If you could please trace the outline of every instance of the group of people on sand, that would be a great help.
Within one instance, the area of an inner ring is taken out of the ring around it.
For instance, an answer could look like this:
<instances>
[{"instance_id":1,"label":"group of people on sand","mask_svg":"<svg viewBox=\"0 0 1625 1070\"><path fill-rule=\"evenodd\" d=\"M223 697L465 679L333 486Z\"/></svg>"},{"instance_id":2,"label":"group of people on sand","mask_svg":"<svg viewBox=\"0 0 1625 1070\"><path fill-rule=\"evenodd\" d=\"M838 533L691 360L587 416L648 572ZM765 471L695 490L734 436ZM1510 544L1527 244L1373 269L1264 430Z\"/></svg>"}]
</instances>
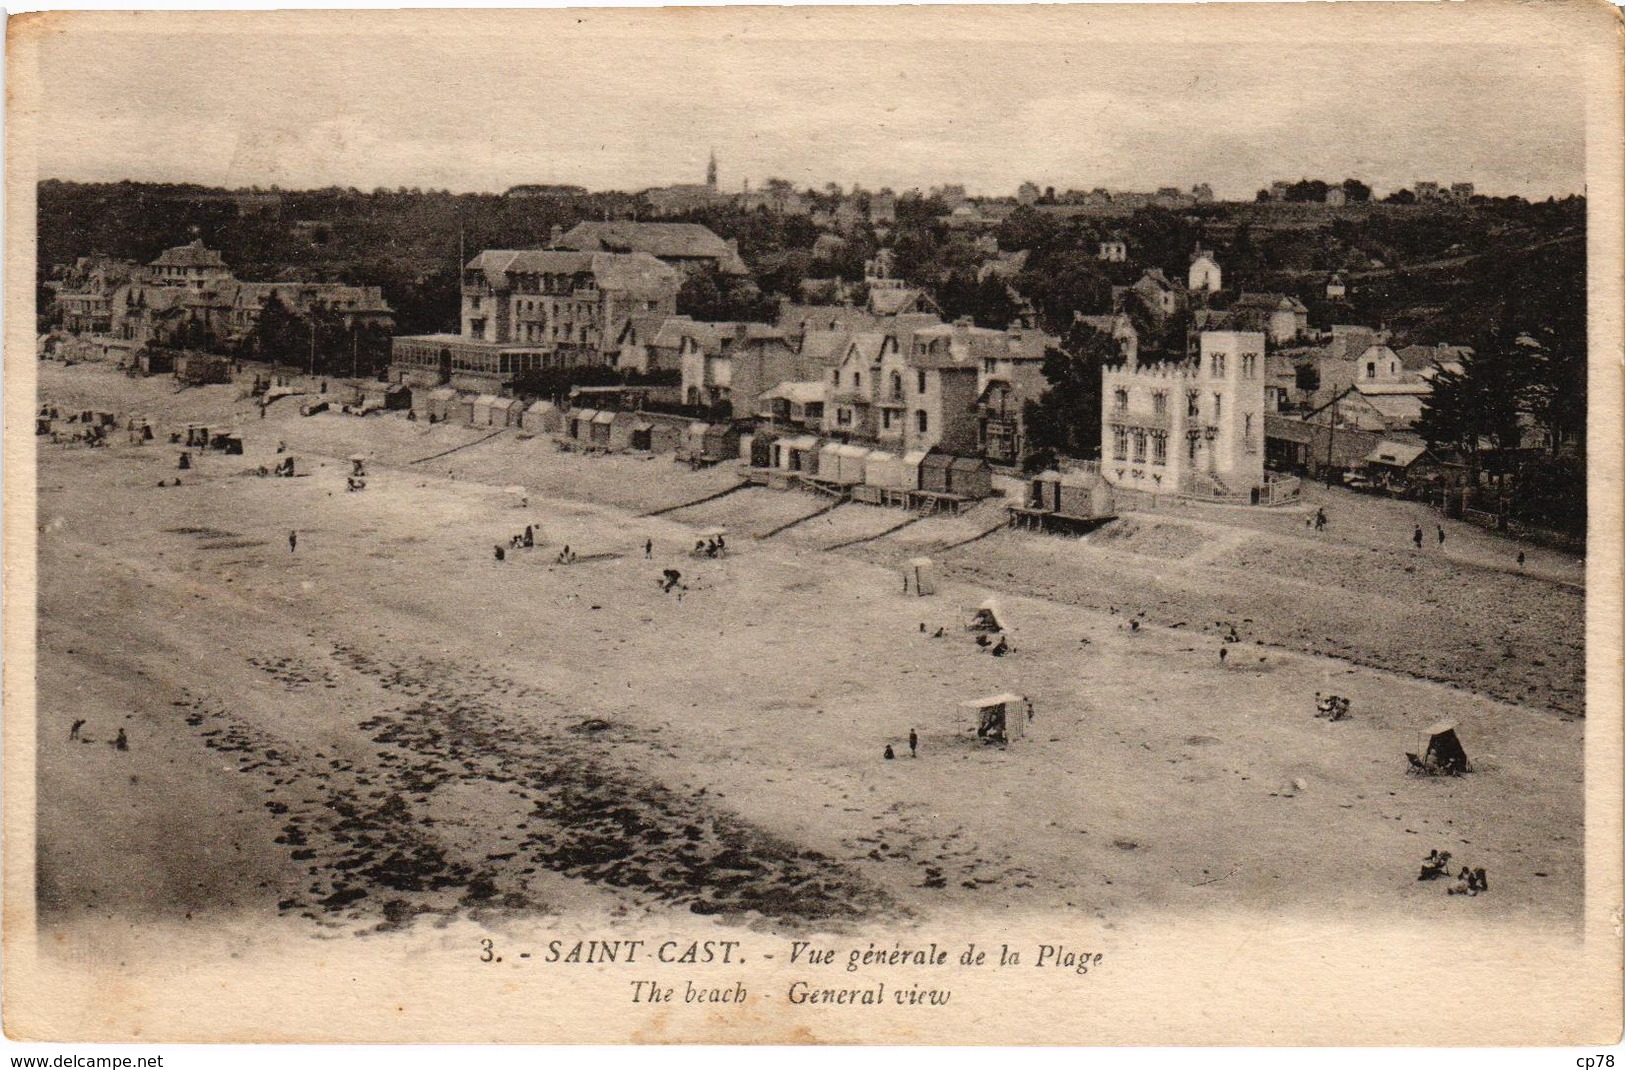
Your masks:
<instances>
[{"instance_id":1,"label":"group of people on sand","mask_svg":"<svg viewBox=\"0 0 1625 1070\"><path fill-rule=\"evenodd\" d=\"M1417 550L1421 549L1425 538L1422 526L1418 523L1414 529L1412 537L1413 544ZM1436 525L1437 535L1437 543L1440 548L1444 546L1446 539L1446 533L1441 525Z\"/></svg>"},{"instance_id":2,"label":"group of people on sand","mask_svg":"<svg viewBox=\"0 0 1625 1070\"><path fill-rule=\"evenodd\" d=\"M511 549L529 549L534 548L536 542L534 525L527 525L524 530L511 536L507 547L498 544L493 547L494 559L500 562L506 560L506 550ZM574 556L569 546L565 546L559 557L559 563L568 563L566 559L573 560Z\"/></svg>"},{"instance_id":3,"label":"group of people on sand","mask_svg":"<svg viewBox=\"0 0 1625 1070\"><path fill-rule=\"evenodd\" d=\"M1483 867L1473 868L1462 866L1454 882L1447 889L1447 894L1475 896L1488 891L1487 873ZM1428 881L1448 878L1451 855L1447 850L1442 852L1435 849L1423 861L1417 881Z\"/></svg>"},{"instance_id":4,"label":"group of people on sand","mask_svg":"<svg viewBox=\"0 0 1625 1070\"><path fill-rule=\"evenodd\" d=\"M917 758L918 744L918 736L916 731L911 727L907 740L911 758ZM892 746L889 742L884 748L883 755L883 760L893 760L897 757Z\"/></svg>"},{"instance_id":5,"label":"group of people on sand","mask_svg":"<svg viewBox=\"0 0 1625 1070\"><path fill-rule=\"evenodd\" d=\"M1331 721L1342 721L1350 718L1350 700L1345 697L1334 695L1323 696L1321 692L1317 691L1315 697L1317 718L1326 718Z\"/></svg>"},{"instance_id":6,"label":"group of people on sand","mask_svg":"<svg viewBox=\"0 0 1625 1070\"><path fill-rule=\"evenodd\" d=\"M711 538L696 541L692 555L698 557L716 558L722 556L726 550L725 539L721 534Z\"/></svg>"},{"instance_id":7,"label":"group of people on sand","mask_svg":"<svg viewBox=\"0 0 1625 1070\"><path fill-rule=\"evenodd\" d=\"M68 736L70 742L88 743L93 741L81 733L87 722L85 718L74 720ZM110 745L120 751L126 751L130 748L125 728L121 727Z\"/></svg>"}]
</instances>

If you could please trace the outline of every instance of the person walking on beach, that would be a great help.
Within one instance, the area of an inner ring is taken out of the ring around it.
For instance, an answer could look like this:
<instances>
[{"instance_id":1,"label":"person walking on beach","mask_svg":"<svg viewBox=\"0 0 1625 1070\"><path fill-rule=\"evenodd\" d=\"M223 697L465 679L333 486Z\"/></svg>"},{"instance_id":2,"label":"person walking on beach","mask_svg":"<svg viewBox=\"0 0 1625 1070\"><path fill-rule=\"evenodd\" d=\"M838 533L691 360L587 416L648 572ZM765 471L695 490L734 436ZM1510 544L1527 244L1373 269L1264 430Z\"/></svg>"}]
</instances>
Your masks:
<instances>
[{"instance_id":1,"label":"person walking on beach","mask_svg":"<svg viewBox=\"0 0 1625 1070\"><path fill-rule=\"evenodd\" d=\"M1521 549L1517 556L1517 565L1521 573L1524 568L1526 557L1525 553Z\"/></svg>"},{"instance_id":2,"label":"person walking on beach","mask_svg":"<svg viewBox=\"0 0 1625 1070\"><path fill-rule=\"evenodd\" d=\"M296 530L290 530L288 538L290 553L295 553L298 539Z\"/></svg>"},{"instance_id":3,"label":"person walking on beach","mask_svg":"<svg viewBox=\"0 0 1625 1070\"><path fill-rule=\"evenodd\" d=\"M1323 531L1327 524L1327 518L1323 507L1317 507L1316 514L1314 520L1314 527L1317 532Z\"/></svg>"},{"instance_id":4,"label":"person walking on beach","mask_svg":"<svg viewBox=\"0 0 1625 1070\"><path fill-rule=\"evenodd\" d=\"M1221 646L1218 653L1219 661L1222 668L1225 664L1227 659L1228 650L1226 646Z\"/></svg>"},{"instance_id":5,"label":"person walking on beach","mask_svg":"<svg viewBox=\"0 0 1625 1070\"><path fill-rule=\"evenodd\" d=\"M652 558L652 539L646 538L644 549L645 558L648 559Z\"/></svg>"},{"instance_id":6,"label":"person walking on beach","mask_svg":"<svg viewBox=\"0 0 1625 1070\"><path fill-rule=\"evenodd\" d=\"M128 740L124 728L119 728L114 744L115 748L120 751L128 751Z\"/></svg>"},{"instance_id":7,"label":"person walking on beach","mask_svg":"<svg viewBox=\"0 0 1625 1070\"><path fill-rule=\"evenodd\" d=\"M79 719L74 721L70 729L69 738L70 741L76 741L80 739L80 734L83 727L86 723L86 719Z\"/></svg>"},{"instance_id":8,"label":"person walking on beach","mask_svg":"<svg viewBox=\"0 0 1625 1070\"><path fill-rule=\"evenodd\" d=\"M911 755L911 759L917 757L918 736L915 730L911 728L908 738L908 743Z\"/></svg>"},{"instance_id":9,"label":"person walking on beach","mask_svg":"<svg viewBox=\"0 0 1625 1070\"><path fill-rule=\"evenodd\" d=\"M1413 541L1416 549L1420 550L1423 540L1423 532L1421 526L1416 525L1413 535Z\"/></svg>"},{"instance_id":10,"label":"person walking on beach","mask_svg":"<svg viewBox=\"0 0 1625 1070\"><path fill-rule=\"evenodd\" d=\"M1436 525L1437 529L1437 537L1438 545L1442 548L1446 540L1446 536L1442 525Z\"/></svg>"}]
</instances>

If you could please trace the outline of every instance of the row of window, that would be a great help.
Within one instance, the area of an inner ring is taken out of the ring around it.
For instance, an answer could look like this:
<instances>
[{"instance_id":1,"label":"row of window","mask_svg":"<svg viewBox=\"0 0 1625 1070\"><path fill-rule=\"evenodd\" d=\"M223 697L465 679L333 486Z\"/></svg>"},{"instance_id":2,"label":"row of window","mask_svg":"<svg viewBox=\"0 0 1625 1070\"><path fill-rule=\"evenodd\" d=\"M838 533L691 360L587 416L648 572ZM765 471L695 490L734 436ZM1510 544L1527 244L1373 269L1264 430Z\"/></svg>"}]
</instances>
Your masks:
<instances>
[{"instance_id":1,"label":"row of window","mask_svg":"<svg viewBox=\"0 0 1625 1070\"><path fill-rule=\"evenodd\" d=\"M1118 426L1113 427L1113 460L1128 461L1132 445L1133 463L1145 463L1147 459L1147 447L1149 441L1151 464L1160 466L1167 465L1167 433L1139 428L1130 429Z\"/></svg>"},{"instance_id":2,"label":"row of window","mask_svg":"<svg viewBox=\"0 0 1625 1070\"><path fill-rule=\"evenodd\" d=\"M1168 390L1159 390L1152 393L1153 411L1157 417L1166 417L1168 413ZM1200 408L1200 391L1192 390L1187 392L1186 417L1198 417ZM1124 388L1117 388L1114 392L1114 409L1118 412L1126 412L1129 407L1129 391ZM1223 395L1216 391L1212 396L1213 400L1213 419L1216 421L1222 417Z\"/></svg>"},{"instance_id":3,"label":"row of window","mask_svg":"<svg viewBox=\"0 0 1625 1070\"><path fill-rule=\"evenodd\" d=\"M902 375L892 371L889 382L890 387L888 397L893 400L901 400L903 396ZM918 394L923 395L927 392L927 375L925 371L918 370L916 385ZM851 379L853 390L862 390L862 372L854 370L851 374ZM832 384L839 387L840 383L840 369L832 369Z\"/></svg>"},{"instance_id":4,"label":"row of window","mask_svg":"<svg viewBox=\"0 0 1625 1070\"><path fill-rule=\"evenodd\" d=\"M1259 371L1259 355L1250 353L1241 354L1240 361L1241 378L1252 379L1257 378ZM1224 378L1227 373L1227 354L1221 353L1213 353L1210 357L1210 375L1214 378Z\"/></svg>"},{"instance_id":5,"label":"row of window","mask_svg":"<svg viewBox=\"0 0 1625 1070\"><path fill-rule=\"evenodd\" d=\"M901 422L901 414L895 414L889 410L883 410L881 414L881 430L890 431ZM923 435L929 432L929 413L925 410L916 410L915 414L916 432ZM844 407L836 407L836 424L841 427L850 427L853 422L853 414L851 409Z\"/></svg>"}]
</instances>

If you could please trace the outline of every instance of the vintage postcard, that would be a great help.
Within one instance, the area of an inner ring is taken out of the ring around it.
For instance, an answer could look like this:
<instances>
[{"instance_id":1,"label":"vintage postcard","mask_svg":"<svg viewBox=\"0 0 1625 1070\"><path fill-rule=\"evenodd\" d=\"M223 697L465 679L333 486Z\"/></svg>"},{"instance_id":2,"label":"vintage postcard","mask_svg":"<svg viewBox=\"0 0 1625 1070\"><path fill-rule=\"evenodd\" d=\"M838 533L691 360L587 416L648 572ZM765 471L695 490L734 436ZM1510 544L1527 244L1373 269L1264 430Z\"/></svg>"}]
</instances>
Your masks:
<instances>
[{"instance_id":1,"label":"vintage postcard","mask_svg":"<svg viewBox=\"0 0 1625 1070\"><path fill-rule=\"evenodd\" d=\"M1339 4L26 14L7 27L4 1026L21 1041L1481 1045L1612 1043L1621 1035L1621 23L1605 4Z\"/></svg>"}]
</instances>

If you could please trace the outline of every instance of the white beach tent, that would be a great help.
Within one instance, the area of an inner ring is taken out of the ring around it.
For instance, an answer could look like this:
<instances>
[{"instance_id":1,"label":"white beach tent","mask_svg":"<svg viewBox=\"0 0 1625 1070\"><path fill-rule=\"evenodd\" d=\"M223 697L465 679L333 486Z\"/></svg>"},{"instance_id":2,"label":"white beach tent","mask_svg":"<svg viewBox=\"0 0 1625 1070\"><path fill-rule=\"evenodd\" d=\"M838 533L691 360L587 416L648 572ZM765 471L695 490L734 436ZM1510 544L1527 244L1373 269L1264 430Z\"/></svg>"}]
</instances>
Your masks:
<instances>
[{"instance_id":1,"label":"white beach tent","mask_svg":"<svg viewBox=\"0 0 1625 1070\"><path fill-rule=\"evenodd\" d=\"M976 730L978 738L991 742L1012 741L1023 737L1031 714L1031 706L1024 695L1006 692L960 703L961 708L971 711L976 720Z\"/></svg>"},{"instance_id":2,"label":"white beach tent","mask_svg":"<svg viewBox=\"0 0 1625 1070\"><path fill-rule=\"evenodd\" d=\"M904 567L904 593L911 591L918 597L936 594L935 566L931 559L926 557L918 557L906 561Z\"/></svg>"}]
</instances>

